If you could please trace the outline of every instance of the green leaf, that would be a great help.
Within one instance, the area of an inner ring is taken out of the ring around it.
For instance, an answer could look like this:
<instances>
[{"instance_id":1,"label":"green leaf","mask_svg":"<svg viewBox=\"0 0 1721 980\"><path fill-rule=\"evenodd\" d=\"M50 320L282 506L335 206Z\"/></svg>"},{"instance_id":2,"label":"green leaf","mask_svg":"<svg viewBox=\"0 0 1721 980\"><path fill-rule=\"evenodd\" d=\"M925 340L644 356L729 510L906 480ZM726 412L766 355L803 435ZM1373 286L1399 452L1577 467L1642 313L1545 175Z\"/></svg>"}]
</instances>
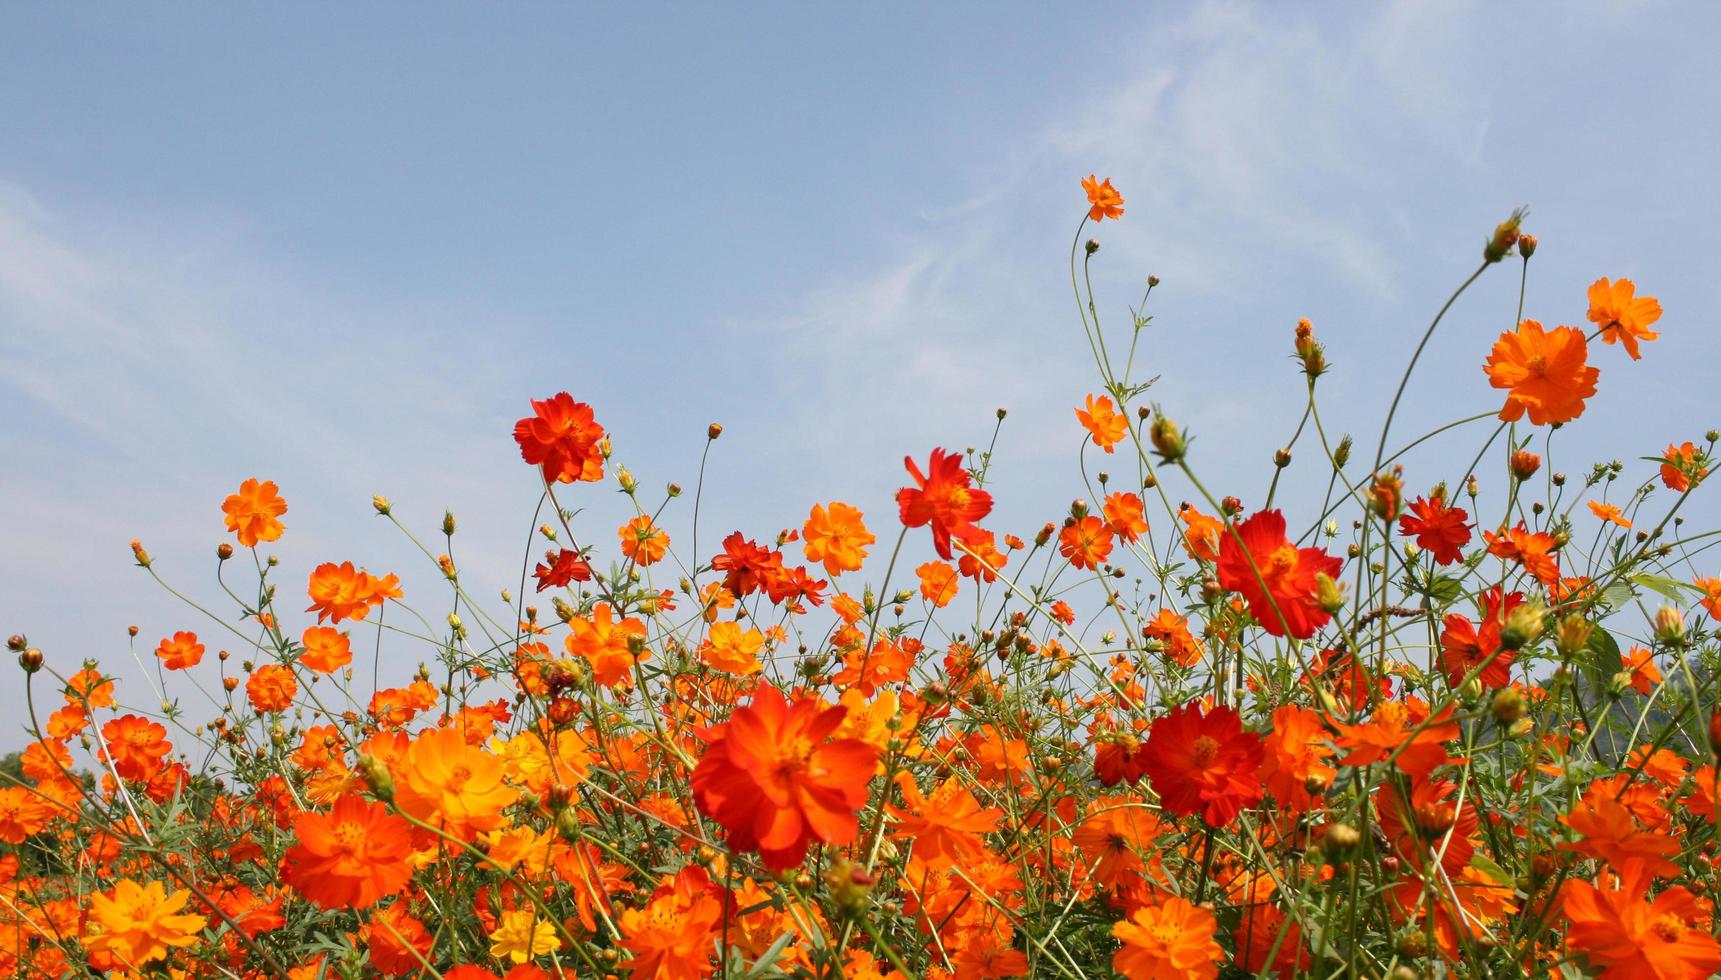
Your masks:
<instances>
[{"instance_id":1,"label":"green leaf","mask_svg":"<svg viewBox=\"0 0 1721 980\"><path fill-rule=\"evenodd\" d=\"M1687 590L1694 592L1700 591L1693 586L1675 579L1646 573L1641 573L1629 576L1630 581L1656 592L1673 601L1684 601Z\"/></svg>"},{"instance_id":2,"label":"green leaf","mask_svg":"<svg viewBox=\"0 0 1721 980\"><path fill-rule=\"evenodd\" d=\"M746 980L754 980L774 973L773 966L777 959L795 935L793 931L786 931L774 941L772 945L759 957L745 975Z\"/></svg>"},{"instance_id":3,"label":"green leaf","mask_svg":"<svg viewBox=\"0 0 1721 980\"><path fill-rule=\"evenodd\" d=\"M1610 683L1614 675L1624 670L1619 646L1615 638L1604 628L1597 626L1593 631L1586 646L1586 658L1602 684Z\"/></svg>"},{"instance_id":4,"label":"green leaf","mask_svg":"<svg viewBox=\"0 0 1721 980\"><path fill-rule=\"evenodd\" d=\"M1619 609L1630 603L1635 595L1629 584L1620 581L1608 587L1601 595L1601 601L1611 609Z\"/></svg>"}]
</instances>

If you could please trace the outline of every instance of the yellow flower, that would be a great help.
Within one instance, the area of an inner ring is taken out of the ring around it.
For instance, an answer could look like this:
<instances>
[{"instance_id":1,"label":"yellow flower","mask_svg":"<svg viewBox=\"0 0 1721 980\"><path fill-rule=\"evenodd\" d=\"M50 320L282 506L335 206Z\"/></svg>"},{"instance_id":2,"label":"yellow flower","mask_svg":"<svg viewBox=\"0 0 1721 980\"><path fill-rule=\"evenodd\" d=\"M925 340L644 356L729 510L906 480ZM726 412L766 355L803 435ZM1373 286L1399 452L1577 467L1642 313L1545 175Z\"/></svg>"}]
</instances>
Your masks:
<instances>
[{"instance_id":1,"label":"yellow flower","mask_svg":"<svg viewBox=\"0 0 1721 980\"><path fill-rule=\"evenodd\" d=\"M165 958L169 948L192 945L206 924L205 916L177 914L191 897L187 890L168 895L160 882L153 881L144 886L128 879L117 882L111 894L92 893L89 898L92 917L104 931L86 939L84 945L91 952L107 951L120 963L134 967Z\"/></svg>"},{"instance_id":2,"label":"yellow flower","mask_svg":"<svg viewBox=\"0 0 1721 980\"><path fill-rule=\"evenodd\" d=\"M491 934L491 954L499 959L505 957L518 964L527 962L540 955L556 950L560 944L552 924L530 907L502 913L500 926Z\"/></svg>"}]
</instances>

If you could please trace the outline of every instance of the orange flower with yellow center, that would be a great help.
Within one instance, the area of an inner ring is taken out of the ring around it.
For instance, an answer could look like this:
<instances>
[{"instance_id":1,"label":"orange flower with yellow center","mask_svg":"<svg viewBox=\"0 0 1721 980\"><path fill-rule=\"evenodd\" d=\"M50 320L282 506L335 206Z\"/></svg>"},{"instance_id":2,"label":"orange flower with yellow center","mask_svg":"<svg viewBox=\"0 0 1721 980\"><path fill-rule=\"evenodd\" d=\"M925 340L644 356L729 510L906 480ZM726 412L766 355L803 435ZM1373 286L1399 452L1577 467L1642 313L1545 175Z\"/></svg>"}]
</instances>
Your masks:
<instances>
[{"instance_id":1,"label":"orange flower with yellow center","mask_svg":"<svg viewBox=\"0 0 1721 980\"><path fill-rule=\"evenodd\" d=\"M245 547L254 547L260 542L270 542L280 538L285 528L278 518L288 510L286 502L279 497L277 485L272 481L259 481L255 478L244 480L237 493L226 498L222 505L225 527L235 533L240 544Z\"/></svg>"},{"instance_id":2,"label":"orange flower with yellow center","mask_svg":"<svg viewBox=\"0 0 1721 980\"><path fill-rule=\"evenodd\" d=\"M1113 924L1112 935L1124 945L1113 954L1113 968L1130 980L1158 980L1163 977L1184 980L1213 980L1225 955L1214 938L1218 923L1211 911L1194 905L1181 897L1171 896L1162 905L1139 908L1129 919Z\"/></svg>"},{"instance_id":3,"label":"orange flower with yellow center","mask_svg":"<svg viewBox=\"0 0 1721 980\"><path fill-rule=\"evenodd\" d=\"M353 794L340 797L327 814L305 810L292 825L299 842L284 855L282 878L312 902L324 908L366 908L389 895L399 892L411 876L412 828L407 821L390 813L383 804L371 803Z\"/></svg>"},{"instance_id":4,"label":"orange flower with yellow center","mask_svg":"<svg viewBox=\"0 0 1721 980\"><path fill-rule=\"evenodd\" d=\"M407 751L404 760L395 770L397 803L405 813L469 841L506 823L501 811L516 800L518 792L504 781L504 763L499 757L468 744L462 732L448 728L423 732Z\"/></svg>"},{"instance_id":5,"label":"orange flower with yellow center","mask_svg":"<svg viewBox=\"0 0 1721 980\"><path fill-rule=\"evenodd\" d=\"M85 948L92 952L109 954L117 964L133 969L166 958L169 948L191 946L207 921L203 915L179 914L191 897L189 890L167 894L163 884L155 880L143 886L129 879L121 879L109 893L93 893L88 897L91 920L103 930L84 939Z\"/></svg>"},{"instance_id":6,"label":"orange flower with yellow center","mask_svg":"<svg viewBox=\"0 0 1721 980\"><path fill-rule=\"evenodd\" d=\"M1585 399L1595 394L1599 370L1587 365L1587 344L1580 330L1563 325L1546 332L1538 321L1526 319L1515 330L1501 333L1484 367L1493 387L1509 391L1499 416L1502 421L1518 421L1527 413L1532 425L1569 422L1583 414Z\"/></svg>"},{"instance_id":7,"label":"orange flower with yellow center","mask_svg":"<svg viewBox=\"0 0 1721 980\"><path fill-rule=\"evenodd\" d=\"M1661 317L1662 311L1659 301L1655 297L1635 295L1635 285L1632 280L1624 278L1612 281L1603 276L1588 288L1589 305L1588 320L1599 325L1602 340L1610 345L1621 341L1632 360L1640 359L1638 342L1656 340L1660 334L1648 328Z\"/></svg>"},{"instance_id":8,"label":"orange flower with yellow center","mask_svg":"<svg viewBox=\"0 0 1721 980\"><path fill-rule=\"evenodd\" d=\"M866 528L861 511L846 503L832 502L828 509L822 505L815 505L803 527L804 551L809 562L823 562L827 572L833 576L860 569L867 555L866 547L876 542L876 537Z\"/></svg>"}]
</instances>

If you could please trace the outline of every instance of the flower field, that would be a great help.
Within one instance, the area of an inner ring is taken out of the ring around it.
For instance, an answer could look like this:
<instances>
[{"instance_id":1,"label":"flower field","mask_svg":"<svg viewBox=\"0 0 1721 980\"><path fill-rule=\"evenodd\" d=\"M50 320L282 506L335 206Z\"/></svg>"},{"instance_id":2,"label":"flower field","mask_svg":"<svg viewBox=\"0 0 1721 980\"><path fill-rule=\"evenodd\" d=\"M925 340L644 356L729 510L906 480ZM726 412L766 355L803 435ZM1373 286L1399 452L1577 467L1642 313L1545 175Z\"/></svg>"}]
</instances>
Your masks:
<instances>
[{"instance_id":1,"label":"flower field","mask_svg":"<svg viewBox=\"0 0 1721 980\"><path fill-rule=\"evenodd\" d=\"M1426 434L1394 429L1424 349L1473 341L1441 331L1448 311L1480 276L1529 276L1538 244L1517 212L1487 235L1475 269L1419 336L1392 403L1349 415L1384 419L1377 436L1340 438L1318 395L1330 365L1314 325L1290 312L1280 352L1308 392L1253 495L1203 482L1203 454L1223 453L1182 431L1176 406L1152 402L1150 310L1157 279L1121 314L1092 293L1093 226L1127 218L1111 179L1087 178L1069 261L1075 316L1096 374L1065 421L1087 493L1030 528L997 526L991 451L908 445L894 500L814 503L774 537L698 524L704 486L641 487L593 407L568 391L521 403L519 479L544 490L516 588L476 587L453 561L457 519L421 529L376 497L378 520L414 543L446 586L424 595L339 553L308 569L270 556L292 518L276 481L247 478L220 506L219 576L194 583L131 543L139 571L184 600L182 629L138 639L159 689L119 681L103 663L9 639L28 691L27 741L0 777L0 968L7 976L613 978L1412 977L1701 978L1721 973L1719 918L1721 530L1688 527L1681 510L1709 477L1717 432L1650 432L1628 463L1555 462L1554 431L1579 425L1599 384L1647 385L1663 310L1630 279L1606 277L1547 312L1521 309L1473 353L1499 399ZM619 527L593 525L581 497L621 494L633 516ZM1406 461L1433 434L1469 437L1437 466ZM373 677L382 644L422 662L415 674ZM1312 487L1318 510L1276 503L1290 483Z\"/></svg>"}]
</instances>

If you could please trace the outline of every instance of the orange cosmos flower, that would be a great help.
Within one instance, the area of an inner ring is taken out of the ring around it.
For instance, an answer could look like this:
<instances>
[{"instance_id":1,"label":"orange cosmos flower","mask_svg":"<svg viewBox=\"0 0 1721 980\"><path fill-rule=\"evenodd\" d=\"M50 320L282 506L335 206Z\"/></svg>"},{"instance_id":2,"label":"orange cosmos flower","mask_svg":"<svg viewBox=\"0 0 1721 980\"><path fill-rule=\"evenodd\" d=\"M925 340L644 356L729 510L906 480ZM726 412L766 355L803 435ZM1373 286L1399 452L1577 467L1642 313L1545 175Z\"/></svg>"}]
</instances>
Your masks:
<instances>
[{"instance_id":1,"label":"orange cosmos flower","mask_svg":"<svg viewBox=\"0 0 1721 980\"><path fill-rule=\"evenodd\" d=\"M988 492L972 487L969 474L963 467L963 457L958 454L947 454L943 449L933 449L927 472L923 473L911 457L905 459L905 464L916 486L899 489L897 496L901 522L909 528L931 525L935 548L940 557L949 560L953 557L950 541L953 536L971 545L985 539L985 533L973 523L984 518L992 509L992 497Z\"/></svg>"},{"instance_id":2,"label":"orange cosmos flower","mask_svg":"<svg viewBox=\"0 0 1721 980\"><path fill-rule=\"evenodd\" d=\"M1560 845L1562 849L1599 859L1605 866L1619 868L1630 862L1640 862L1647 871L1655 876L1672 878L1680 875L1681 868L1668 858L1679 855L1682 846L1676 838L1639 826L1628 807L1615 798L1615 790L1596 782L1560 821L1582 837L1577 842Z\"/></svg>"},{"instance_id":3,"label":"orange cosmos flower","mask_svg":"<svg viewBox=\"0 0 1721 980\"><path fill-rule=\"evenodd\" d=\"M425 823L441 826L446 831L468 841L505 823L502 810L514 802L519 793L504 782L504 763L499 757L467 743L464 733L454 729L439 729L423 732L413 743L395 772L397 802L404 812Z\"/></svg>"},{"instance_id":4,"label":"orange cosmos flower","mask_svg":"<svg viewBox=\"0 0 1721 980\"><path fill-rule=\"evenodd\" d=\"M143 886L130 879L122 879L107 893L91 893L88 898L91 919L102 928L101 932L83 939L85 948L93 953L105 953L112 956L116 964L134 968L165 958L170 948L192 945L208 921L203 915L180 914L192 896L190 891L181 891L169 895L160 881L152 881Z\"/></svg>"},{"instance_id":5,"label":"orange cosmos flower","mask_svg":"<svg viewBox=\"0 0 1721 980\"><path fill-rule=\"evenodd\" d=\"M809 562L823 562L828 573L834 576L861 568L867 555L866 546L873 544L877 539L864 525L861 511L845 503L833 502L827 511L822 505L815 505L803 527L804 551Z\"/></svg>"},{"instance_id":6,"label":"orange cosmos flower","mask_svg":"<svg viewBox=\"0 0 1721 980\"><path fill-rule=\"evenodd\" d=\"M1679 886L1666 889L1645 905L1652 874L1640 861L1629 860L1618 870L1616 887L1599 887L1583 881L1568 881L1561 894L1561 908L1570 923L1566 939L1572 948L1582 952L1593 966L1602 967L1601 977L1622 980L1710 977L1721 969L1721 946L1709 932L1710 914L1693 894Z\"/></svg>"},{"instance_id":7,"label":"orange cosmos flower","mask_svg":"<svg viewBox=\"0 0 1721 980\"><path fill-rule=\"evenodd\" d=\"M1091 175L1081 182L1090 204L1089 218L1097 223L1108 218L1116 220L1124 214L1124 198L1113 186L1109 177L1100 182L1096 175Z\"/></svg>"},{"instance_id":8,"label":"orange cosmos flower","mask_svg":"<svg viewBox=\"0 0 1721 980\"><path fill-rule=\"evenodd\" d=\"M154 652L167 670L177 670L184 669L194 666L201 661L205 650L194 632L178 631L170 638L163 638Z\"/></svg>"},{"instance_id":9,"label":"orange cosmos flower","mask_svg":"<svg viewBox=\"0 0 1721 980\"><path fill-rule=\"evenodd\" d=\"M1558 559L1552 553L1558 542L1552 535L1544 532L1530 532L1522 520L1511 529L1502 528L1499 533L1484 532L1489 554L1510 561L1517 560L1528 573L1545 585L1551 586L1559 581Z\"/></svg>"},{"instance_id":10,"label":"orange cosmos flower","mask_svg":"<svg viewBox=\"0 0 1721 980\"><path fill-rule=\"evenodd\" d=\"M1105 563L1113 547L1113 533L1108 525L1100 517L1090 514L1064 527L1059 536L1059 552L1077 569L1094 569Z\"/></svg>"},{"instance_id":11,"label":"orange cosmos flower","mask_svg":"<svg viewBox=\"0 0 1721 980\"><path fill-rule=\"evenodd\" d=\"M710 964L714 934L723 916L723 906L720 894L712 885L702 868L693 866L683 870L666 889L660 889L644 909L628 908L621 910L618 922L624 937L618 944L633 953L633 959L626 965L634 977L655 980L700 980L711 975Z\"/></svg>"},{"instance_id":12,"label":"orange cosmos flower","mask_svg":"<svg viewBox=\"0 0 1721 980\"><path fill-rule=\"evenodd\" d=\"M712 625L699 651L700 659L716 670L739 675L751 675L763 669L756 655L764 644L765 636L756 629L743 629L737 622L723 621Z\"/></svg>"},{"instance_id":13,"label":"orange cosmos flower","mask_svg":"<svg viewBox=\"0 0 1721 980\"><path fill-rule=\"evenodd\" d=\"M356 795L340 796L327 814L302 810L292 824L297 843L284 855L281 878L315 904L324 908L367 908L386 896L398 893L411 876L412 826L402 818L389 813L386 805L368 802Z\"/></svg>"},{"instance_id":14,"label":"orange cosmos flower","mask_svg":"<svg viewBox=\"0 0 1721 980\"><path fill-rule=\"evenodd\" d=\"M319 624L327 620L337 624L345 619L364 620L373 606L380 606L388 598L402 597L397 575L391 574L379 579L356 567L349 561L341 564L323 563L316 567L310 575L307 592L313 603L305 611L317 611Z\"/></svg>"},{"instance_id":15,"label":"orange cosmos flower","mask_svg":"<svg viewBox=\"0 0 1721 980\"><path fill-rule=\"evenodd\" d=\"M360 948L365 949L370 967L386 976L402 976L421 972L433 946L433 938L421 920L409 914L406 902L398 901L373 913L372 920L359 931Z\"/></svg>"},{"instance_id":16,"label":"orange cosmos flower","mask_svg":"<svg viewBox=\"0 0 1721 980\"><path fill-rule=\"evenodd\" d=\"M1150 783L1166 811L1178 815L1200 814L1210 827L1226 827L1242 808L1259 803L1264 792L1258 774L1264 756L1261 736L1243 730L1236 710L1223 705L1204 715L1194 700L1153 723L1146 743L1144 765Z\"/></svg>"},{"instance_id":17,"label":"orange cosmos flower","mask_svg":"<svg viewBox=\"0 0 1721 980\"><path fill-rule=\"evenodd\" d=\"M1338 731L1337 746L1348 753L1338 764L1346 766L1365 766L1392 758L1397 767L1412 777L1422 777L1450 761L1444 745L1460 736L1460 726L1451 719L1453 708L1449 707L1427 725L1418 730L1419 720L1411 714L1411 706L1400 700L1384 700L1378 703L1371 721L1350 725L1334 721L1334 726ZM1427 707L1416 703L1425 718Z\"/></svg>"},{"instance_id":18,"label":"orange cosmos flower","mask_svg":"<svg viewBox=\"0 0 1721 980\"><path fill-rule=\"evenodd\" d=\"M997 830L1004 811L994 808L982 808L973 795L955 776L950 776L929 795L923 795L910 777L899 782L903 797L904 807L887 806L887 812L898 822L890 837L912 843L913 859L936 871L958 864L968 867L984 855L983 835Z\"/></svg>"},{"instance_id":19,"label":"orange cosmos flower","mask_svg":"<svg viewBox=\"0 0 1721 980\"><path fill-rule=\"evenodd\" d=\"M586 659L591 666L596 683L608 687L631 684L636 642L643 640L647 632L645 624L637 618L616 619L612 607L605 603L597 603L590 618L576 617L569 621L570 631L564 642L567 653ZM650 651L639 642L638 661L650 659Z\"/></svg>"},{"instance_id":20,"label":"orange cosmos flower","mask_svg":"<svg viewBox=\"0 0 1721 980\"><path fill-rule=\"evenodd\" d=\"M576 401L565 391L549 399L531 401L534 415L519 419L513 432L525 463L541 466L546 483L590 482L600 480L603 474L603 454L601 444L606 432L596 421L590 405Z\"/></svg>"},{"instance_id":21,"label":"orange cosmos flower","mask_svg":"<svg viewBox=\"0 0 1721 980\"><path fill-rule=\"evenodd\" d=\"M1287 924L1285 915L1275 904L1247 906L1233 933L1241 966L1252 975L1267 973L1287 980L1306 975L1314 960L1303 943L1301 928L1294 919Z\"/></svg>"},{"instance_id":22,"label":"orange cosmos flower","mask_svg":"<svg viewBox=\"0 0 1721 980\"><path fill-rule=\"evenodd\" d=\"M1595 394L1599 370L1587 365L1587 344L1580 330L1563 325L1546 332L1537 320L1524 320L1515 331L1504 332L1494 346L1484 368L1493 387L1510 390L1499 416L1503 421L1518 421L1527 411L1532 425L1568 422L1582 415L1585 399Z\"/></svg>"},{"instance_id":23,"label":"orange cosmos flower","mask_svg":"<svg viewBox=\"0 0 1721 980\"><path fill-rule=\"evenodd\" d=\"M150 779L160 770L163 758L173 749L166 739L166 728L141 716L129 714L105 723L101 730L105 751L120 778L141 781Z\"/></svg>"},{"instance_id":24,"label":"orange cosmos flower","mask_svg":"<svg viewBox=\"0 0 1721 980\"><path fill-rule=\"evenodd\" d=\"M1632 522L1623 516L1619 506L1593 501L1588 501L1587 505L1590 511L1601 520L1615 524L1629 530L1632 526Z\"/></svg>"},{"instance_id":25,"label":"orange cosmos flower","mask_svg":"<svg viewBox=\"0 0 1721 980\"><path fill-rule=\"evenodd\" d=\"M1698 577L1693 580L1693 585L1704 593L1704 598L1699 601L1700 605L1706 610L1711 617L1721 619L1721 577Z\"/></svg>"},{"instance_id":26,"label":"orange cosmos flower","mask_svg":"<svg viewBox=\"0 0 1721 980\"><path fill-rule=\"evenodd\" d=\"M1200 661L1204 648L1192 635L1186 618L1168 609L1163 609L1141 629L1147 639L1158 640L1164 647L1163 651L1167 658L1184 667L1192 666Z\"/></svg>"},{"instance_id":27,"label":"orange cosmos flower","mask_svg":"<svg viewBox=\"0 0 1721 980\"><path fill-rule=\"evenodd\" d=\"M1442 662L1449 682L1454 687L1461 685L1470 673L1480 667L1479 681L1486 688L1501 688L1510 684L1510 668L1516 657L1516 651L1502 648L1501 636L1506 618L1514 609L1523 604L1524 596L1518 592L1504 594L1498 586L1485 592L1483 619L1480 630L1465 616L1455 613L1446 616L1440 637Z\"/></svg>"},{"instance_id":28,"label":"orange cosmos flower","mask_svg":"<svg viewBox=\"0 0 1721 980\"><path fill-rule=\"evenodd\" d=\"M958 592L959 580L956 570L941 562L929 562L917 567L916 573L920 581L920 591L923 597L937 608L943 608L951 602Z\"/></svg>"},{"instance_id":29,"label":"orange cosmos flower","mask_svg":"<svg viewBox=\"0 0 1721 980\"><path fill-rule=\"evenodd\" d=\"M1589 304L1588 319L1600 326L1602 339L1609 345L1622 341L1631 359L1640 359L1638 341L1654 341L1660 335L1648 328L1661 317L1662 310L1658 300L1651 296L1635 297L1635 285L1632 280L1623 278L1612 282L1604 276L1590 286L1588 292Z\"/></svg>"},{"instance_id":30,"label":"orange cosmos flower","mask_svg":"<svg viewBox=\"0 0 1721 980\"><path fill-rule=\"evenodd\" d=\"M1213 913L1178 896L1170 896L1160 906L1145 906L1135 911L1129 919L1113 924L1112 935L1124 945L1113 954L1112 965L1115 970L1130 980L1213 980L1225 955L1215 939L1217 923Z\"/></svg>"},{"instance_id":31,"label":"orange cosmos flower","mask_svg":"<svg viewBox=\"0 0 1721 980\"><path fill-rule=\"evenodd\" d=\"M352 660L349 637L331 627L315 626L306 629L301 636L302 651L297 662L305 668L321 673L332 673L350 664Z\"/></svg>"},{"instance_id":32,"label":"orange cosmos flower","mask_svg":"<svg viewBox=\"0 0 1721 980\"><path fill-rule=\"evenodd\" d=\"M1115 452L1115 446L1128 433L1128 422L1125 416L1117 412L1112 399L1105 395L1096 396L1089 394L1086 398L1085 408L1077 408L1075 412L1079 422L1090 434L1095 444L1109 454Z\"/></svg>"},{"instance_id":33,"label":"orange cosmos flower","mask_svg":"<svg viewBox=\"0 0 1721 980\"><path fill-rule=\"evenodd\" d=\"M963 553L958 561L958 568L962 576L989 583L997 580L998 574L1008 563L1008 554L998 551L994 532L982 532L975 539L961 541Z\"/></svg>"},{"instance_id":34,"label":"orange cosmos flower","mask_svg":"<svg viewBox=\"0 0 1721 980\"><path fill-rule=\"evenodd\" d=\"M23 843L26 838L43 830L57 813L56 808L29 789L21 786L14 786L0 789L0 840L14 845Z\"/></svg>"},{"instance_id":35,"label":"orange cosmos flower","mask_svg":"<svg viewBox=\"0 0 1721 980\"><path fill-rule=\"evenodd\" d=\"M1215 517L1201 513L1185 502L1180 508L1178 516L1186 525L1184 540L1186 550L1192 558L1205 561L1217 561L1222 539L1225 535L1224 524Z\"/></svg>"},{"instance_id":36,"label":"orange cosmos flower","mask_svg":"<svg viewBox=\"0 0 1721 980\"><path fill-rule=\"evenodd\" d=\"M1103 505L1103 513L1111 531L1127 542L1134 542L1150 528L1145 518L1143 501L1137 494L1125 492L1115 492L1108 495Z\"/></svg>"},{"instance_id":37,"label":"orange cosmos flower","mask_svg":"<svg viewBox=\"0 0 1721 980\"><path fill-rule=\"evenodd\" d=\"M1469 514L1461 508L1449 507L1443 495L1437 494L1431 498L1419 498L1408 505L1408 512L1399 517L1399 530L1402 535L1415 537L1418 545L1432 554L1436 563L1443 566L1462 560L1462 549L1471 539L1472 533L1468 523Z\"/></svg>"},{"instance_id":38,"label":"orange cosmos flower","mask_svg":"<svg viewBox=\"0 0 1721 980\"><path fill-rule=\"evenodd\" d=\"M1328 745L1329 736L1318 713L1310 709L1287 704L1274 711L1270 729L1264 740L1264 755L1261 774L1266 789L1280 805L1296 812L1305 812L1312 808L1322 787L1329 785L1338 772L1329 762L1335 751Z\"/></svg>"},{"instance_id":39,"label":"orange cosmos flower","mask_svg":"<svg viewBox=\"0 0 1721 980\"><path fill-rule=\"evenodd\" d=\"M246 681L246 693L251 704L259 713L270 713L283 711L290 707L297 692L297 680L289 668L275 664L265 664L254 670Z\"/></svg>"},{"instance_id":40,"label":"orange cosmos flower","mask_svg":"<svg viewBox=\"0 0 1721 980\"><path fill-rule=\"evenodd\" d=\"M1671 444L1667 448L1660 466L1660 475L1664 485L1675 492L1683 493L1702 480L1708 473L1708 455L1689 441L1676 446Z\"/></svg>"},{"instance_id":41,"label":"orange cosmos flower","mask_svg":"<svg viewBox=\"0 0 1721 980\"><path fill-rule=\"evenodd\" d=\"M762 687L749 706L736 709L728 721L699 733L710 745L693 773L692 783L698 808L725 828L730 848L737 851L759 851L766 866L775 872L800 865L813 839L836 845L850 844L857 832L856 812L865 802L877 752L859 739L828 739L846 716L846 709L807 698L790 705L776 688Z\"/></svg>"},{"instance_id":42,"label":"orange cosmos flower","mask_svg":"<svg viewBox=\"0 0 1721 980\"><path fill-rule=\"evenodd\" d=\"M253 477L242 482L238 492L226 498L222 505L226 529L236 533L239 543L245 547L253 547L260 542L276 541L282 534L285 526L277 519L289 509L286 502L279 497L277 485L272 481L260 482Z\"/></svg>"},{"instance_id":43,"label":"orange cosmos flower","mask_svg":"<svg viewBox=\"0 0 1721 980\"><path fill-rule=\"evenodd\" d=\"M1652 693L1654 687L1662 682L1663 676L1654 662L1651 651L1643 647L1633 645L1622 658L1622 666L1625 672L1629 674L1629 683L1639 693L1645 695Z\"/></svg>"},{"instance_id":44,"label":"orange cosmos flower","mask_svg":"<svg viewBox=\"0 0 1721 980\"><path fill-rule=\"evenodd\" d=\"M640 515L617 529L623 555L641 566L649 566L661 560L667 552L670 542L668 534L654 524L650 516Z\"/></svg>"},{"instance_id":45,"label":"orange cosmos flower","mask_svg":"<svg viewBox=\"0 0 1721 980\"><path fill-rule=\"evenodd\" d=\"M112 679L103 677L97 670L86 668L68 678L66 691L68 703L81 706L84 701L90 707L96 708L113 707L115 703L113 699L114 683Z\"/></svg>"},{"instance_id":46,"label":"orange cosmos flower","mask_svg":"<svg viewBox=\"0 0 1721 980\"><path fill-rule=\"evenodd\" d=\"M1297 548L1286 536L1284 518L1278 510L1258 512L1221 540L1216 574L1222 587L1240 593L1248 604L1252 615L1270 635L1307 639L1331 618L1316 598L1317 576L1322 573L1337 579L1344 563L1317 548Z\"/></svg>"},{"instance_id":47,"label":"orange cosmos flower","mask_svg":"<svg viewBox=\"0 0 1721 980\"><path fill-rule=\"evenodd\" d=\"M1479 818L1473 805L1466 801L1461 804L1455 784L1420 777L1412 780L1409 796L1394 786L1384 790L1378 806L1381 830L1396 853L1413 867L1423 869L1435 855L1448 875L1455 875L1469 863L1474 853Z\"/></svg>"}]
</instances>

